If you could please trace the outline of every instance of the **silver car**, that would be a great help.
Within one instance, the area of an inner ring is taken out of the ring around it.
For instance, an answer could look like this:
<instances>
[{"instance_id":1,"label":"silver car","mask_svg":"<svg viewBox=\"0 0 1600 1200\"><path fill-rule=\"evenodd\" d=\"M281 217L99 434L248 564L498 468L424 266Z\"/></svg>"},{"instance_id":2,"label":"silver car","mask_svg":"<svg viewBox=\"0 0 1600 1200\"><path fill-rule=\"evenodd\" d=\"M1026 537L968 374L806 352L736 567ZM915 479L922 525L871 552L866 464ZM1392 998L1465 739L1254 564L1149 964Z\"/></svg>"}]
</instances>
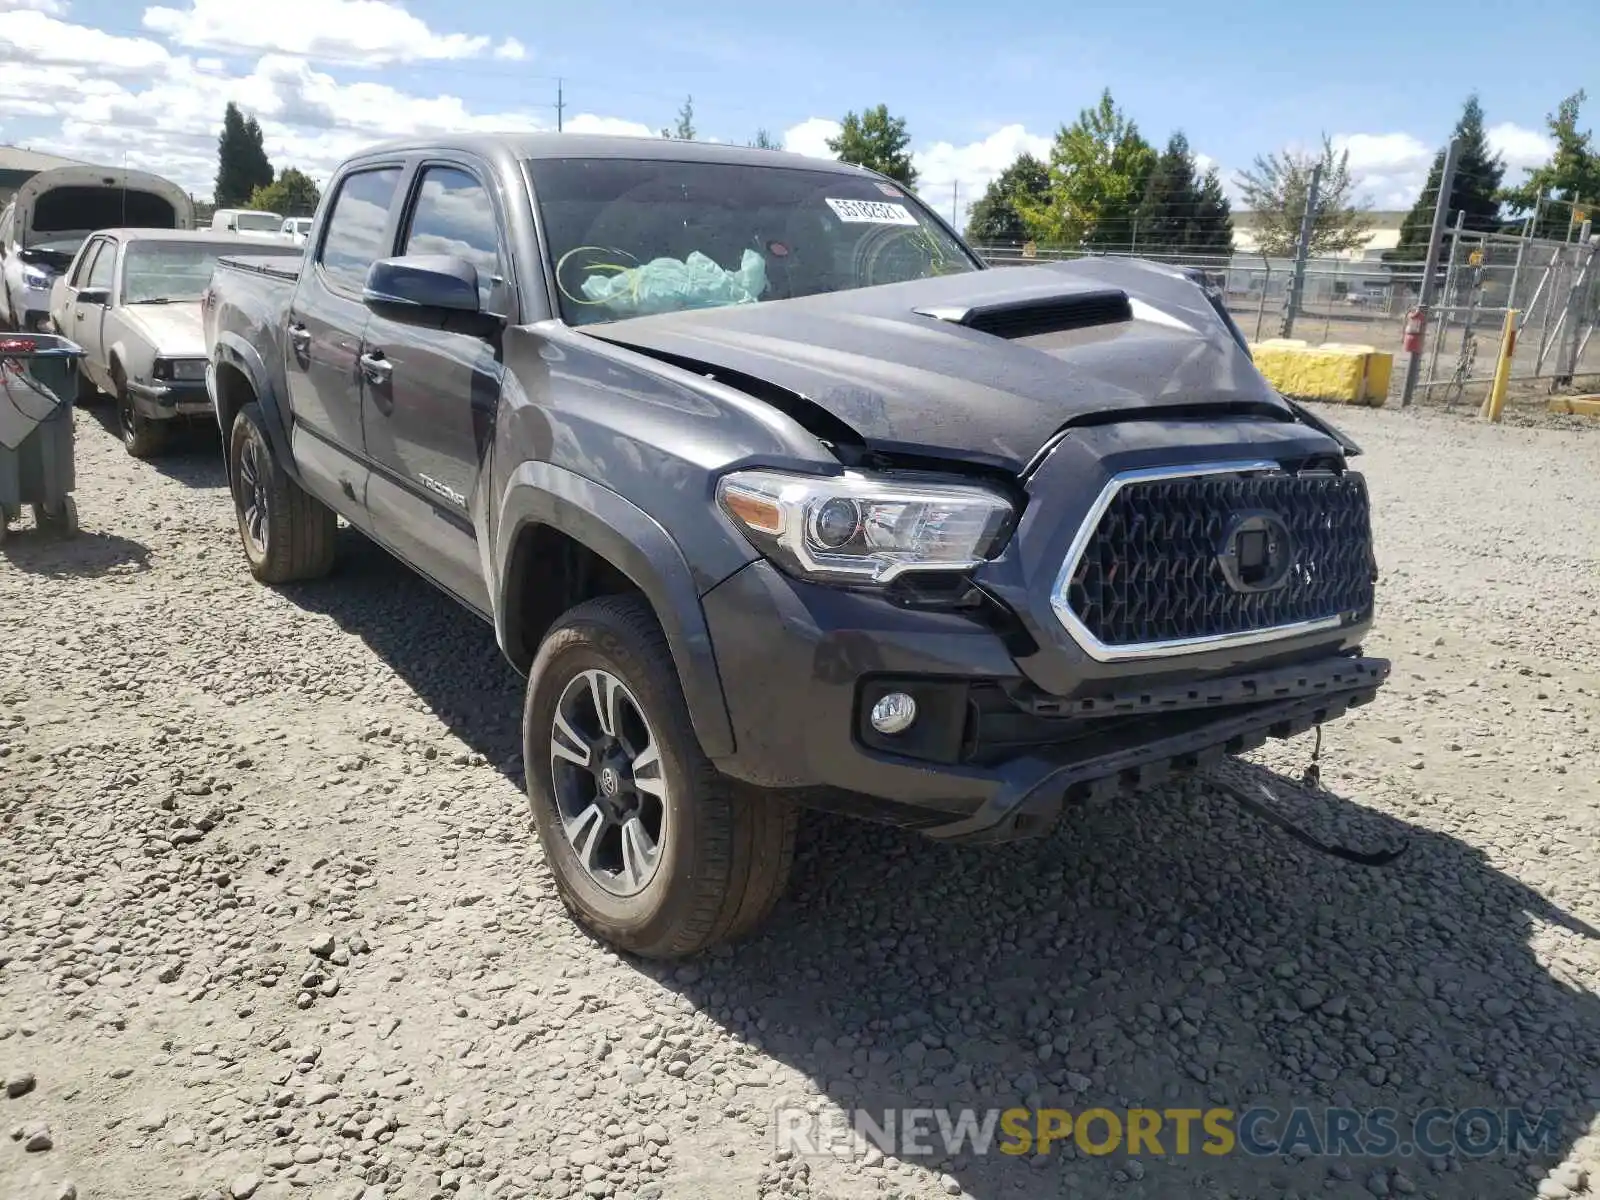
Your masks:
<instances>
[{"instance_id":1,"label":"silver car","mask_svg":"<svg viewBox=\"0 0 1600 1200\"><path fill-rule=\"evenodd\" d=\"M107 229L88 237L66 272L54 284L49 313L56 330L84 348L77 398L87 401L100 391L116 400L120 428L128 453L143 458L159 452L174 419L211 413L204 380L206 364L200 302L219 256L301 256L298 246L235 234L184 230Z\"/></svg>"}]
</instances>

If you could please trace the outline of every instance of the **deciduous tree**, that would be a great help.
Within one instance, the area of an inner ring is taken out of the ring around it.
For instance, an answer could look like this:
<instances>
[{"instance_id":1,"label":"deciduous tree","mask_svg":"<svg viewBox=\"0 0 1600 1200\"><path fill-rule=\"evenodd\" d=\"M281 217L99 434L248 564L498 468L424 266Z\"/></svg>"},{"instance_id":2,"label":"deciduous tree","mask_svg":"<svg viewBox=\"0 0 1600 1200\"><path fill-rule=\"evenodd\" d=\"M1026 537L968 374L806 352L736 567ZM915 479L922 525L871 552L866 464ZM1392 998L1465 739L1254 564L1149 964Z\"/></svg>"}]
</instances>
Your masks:
<instances>
[{"instance_id":1,"label":"deciduous tree","mask_svg":"<svg viewBox=\"0 0 1600 1200\"><path fill-rule=\"evenodd\" d=\"M1072 247L1082 246L1109 249L1126 248L1131 241L1132 219L1157 156L1141 135L1135 123L1116 106L1107 88L1095 107L1083 109L1074 123L1059 130L1050 153L1048 198L1044 205L1026 205L1022 215L1044 240Z\"/></svg>"},{"instance_id":2,"label":"deciduous tree","mask_svg":"<svg viewBox=\"0 0 1600 1200\"><path fill-rule=\"evenodd\" d=\"M665 138L683 140L695 140L697 131L693 123L694 119L692 95L686 97L685 101L679 111L675 126L669 129L664 128L661 132L661 136Z\"/></svg>"},{"instance_id":3,"label":"deciduous tree","mask_svg":"<svg viewBox=\"0 0 1600 1200\"><path fill-rule=\"evenodd\" d=\"M1523 183L1504 192L1502 197L1516 213L1534 212L1541 197L1564 203L1548 206L1541 213L1536 232L1540 235L1563 238L1569 235L1574 203L1580 201L1591 202L1600 209L1600 155L1594 147L1592 131L1578 129L1581 108L1587 98L1585 91L1580 90L1562 100L1556 112L1547 116L1547 126L1556 146L1551 159L1540 167L1529 170Z\"/></svg>"},{"instance_id":4,"label":"deciduous tree","mask_svg":"<svg viewBox=\"0 0 1600 1200\"><path fill-rule=\"evenodd\" d=\"M1319 155L1289 150L1256 157L1252 170L1238 172L1235 180L1247 208L1255 214L1254 231L1261 253L1273 257L1291 257L1296 247L1314 167L1319 161L1323 167L1309 253L1313 255L1325 255L1364 247L1373 223L1366 206L1353 200L1356 182L1349 169L1348 151L1336 152L1326 134Z\"/></svg>"},{"instance_id":5,"label":"deciduous tree","mask_svg":"<svg viewBox=\"0 0 1600 1200\"><path fill-rule=\"evenodd\" d=\"M246 207L275 213L285 217L313 216L320 199L320 190L314 180L296 168L286 166L269 186L257 188L249 198Z\"/></svg>"},{"instance_id":6,"label":"deciduous tree","mask_svg":"<svg viewBox=\"0 0 1600 1200\"><path fill-rule=\"evenodd\" d=\"M858 115L852 111L843 118L839 135L827 141L828 149L842 161L861 165L894 179L911 189L915 187L917 176L909 149L910 139L904 118L892 117L883 103Z\"/></svg>"}]
</instances>

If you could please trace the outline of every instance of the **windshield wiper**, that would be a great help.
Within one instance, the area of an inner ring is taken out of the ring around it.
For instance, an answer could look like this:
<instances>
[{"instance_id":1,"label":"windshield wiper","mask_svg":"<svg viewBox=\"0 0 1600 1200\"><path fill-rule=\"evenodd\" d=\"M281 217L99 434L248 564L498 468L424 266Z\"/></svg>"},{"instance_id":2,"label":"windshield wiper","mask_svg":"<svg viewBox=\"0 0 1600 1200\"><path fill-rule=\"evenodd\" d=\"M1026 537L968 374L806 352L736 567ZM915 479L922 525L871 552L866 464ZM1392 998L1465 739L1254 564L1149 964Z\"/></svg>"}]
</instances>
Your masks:
<instances>
[{"instance_id":1,"label":"windshield wiper","mask_svg":"<svg viewBox=\"0 0 1600 1200\"><path fill-rule=\"evenodd\" d=\"M149 298L139 299L125 301L125 303L130 305L137 304L168 304L173 302L172 298L168 297L153 297Z\"/></svg>"}]
</instances>

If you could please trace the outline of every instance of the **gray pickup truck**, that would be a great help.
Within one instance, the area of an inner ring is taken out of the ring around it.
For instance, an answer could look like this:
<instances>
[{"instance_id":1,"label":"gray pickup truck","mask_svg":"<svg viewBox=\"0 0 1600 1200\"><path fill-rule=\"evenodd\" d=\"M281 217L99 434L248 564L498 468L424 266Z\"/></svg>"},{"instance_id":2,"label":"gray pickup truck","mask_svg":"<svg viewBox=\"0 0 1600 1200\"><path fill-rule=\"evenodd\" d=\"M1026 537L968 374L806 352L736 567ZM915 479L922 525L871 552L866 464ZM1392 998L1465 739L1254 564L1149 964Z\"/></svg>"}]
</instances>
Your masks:
<instances>
[{"instance_id":1,"label":"gray pickup truck","mask_svg":"<svg viewBox=\"0 0 1600 1200\"><path fill-rule=\"evenodd\" d=\"M1346 461L1358 448L1265 383L1216 294L1188 272L1133 260L987 269L937 215L889 179L850 165L683 141L529 135L444 138L383 145L344 162L327 189L300 263L246 257L221 262L203 301L209 389L223 435L244 553L255 576L268 584L323 576L333 565L337 513L482 618L528 683L523 717L524 767L534 822L562 897L577 918L620 949L677 958L756 927L782 892L791 861L797 805L830 808L964 842L1038 836L1085 796L1143 789L1173 773L1319 726L1375 696L1389 665L1360 652L1372 619L1376 573L1365 483Z\"/></svg>"}]
</instances>

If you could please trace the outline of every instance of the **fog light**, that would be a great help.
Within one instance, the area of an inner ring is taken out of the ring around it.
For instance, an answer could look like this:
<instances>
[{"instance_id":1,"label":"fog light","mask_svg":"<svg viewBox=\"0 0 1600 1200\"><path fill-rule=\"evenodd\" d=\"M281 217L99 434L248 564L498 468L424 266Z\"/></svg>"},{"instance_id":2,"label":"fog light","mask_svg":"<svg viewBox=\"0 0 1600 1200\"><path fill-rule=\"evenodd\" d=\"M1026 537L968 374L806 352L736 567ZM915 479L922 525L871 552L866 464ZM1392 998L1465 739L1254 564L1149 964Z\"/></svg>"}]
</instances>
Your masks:
<instances>
[{"instance_id":1,"label":"fog light","mask_svg":"<svg viewBox=\"0 0 1600 1200\"><path fill-rule=\"evenodd\" d=\"M870 722L876 731L889 735L899 734L909 728L916 719L917 707L915 700L908 694L901 692L894 692L883 696L874 703L869 716Z\"/></svg>"}]
</instances>

